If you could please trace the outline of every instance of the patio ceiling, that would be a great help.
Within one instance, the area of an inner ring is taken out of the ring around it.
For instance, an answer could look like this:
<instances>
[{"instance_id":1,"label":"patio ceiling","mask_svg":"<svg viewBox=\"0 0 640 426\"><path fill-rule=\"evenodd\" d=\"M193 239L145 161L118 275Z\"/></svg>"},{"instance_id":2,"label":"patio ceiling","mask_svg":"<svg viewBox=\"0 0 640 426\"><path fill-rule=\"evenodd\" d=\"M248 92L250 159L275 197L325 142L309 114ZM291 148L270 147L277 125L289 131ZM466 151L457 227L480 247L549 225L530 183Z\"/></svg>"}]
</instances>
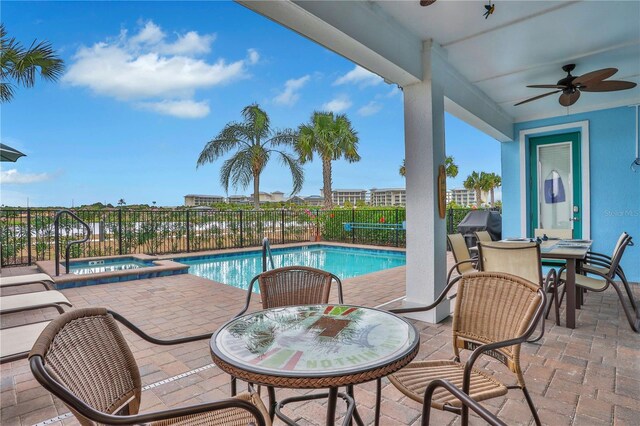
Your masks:
<instances>
[{"instance_id":1,"label":"patio ceiling","mask_svg":"<svg viewBox=\"0 0 640 426\"><path fill-rule=\"evenodd\" d=\"M403 86L422 79L421 53L424 41L431 39L441 47L454 80L467 87L466 96L445 95L473 114L481 116L490 103L491 116L484 120L504 134L504 120L514 122L640 103L640 1L495 1L495 13L487 19L483 18L483 1L439 1L428 7L420 7L418 1L290 1L268 2L240 1L244 5L279 22L341 54L393 82ZM576 63L575 76L601 68L614 67L620 69L612 79L633 81L639 84L636 88L620 92L586 93L570 108L559 106L557 94L514 108L516 102L544 93L546 89L526 88L531 84L554 84L566 75L560 67L569 63ZM446 109L460 115L455 106L450 103ZM467 104L461 100L476 97Z\"/></svg>"}]
</instances>

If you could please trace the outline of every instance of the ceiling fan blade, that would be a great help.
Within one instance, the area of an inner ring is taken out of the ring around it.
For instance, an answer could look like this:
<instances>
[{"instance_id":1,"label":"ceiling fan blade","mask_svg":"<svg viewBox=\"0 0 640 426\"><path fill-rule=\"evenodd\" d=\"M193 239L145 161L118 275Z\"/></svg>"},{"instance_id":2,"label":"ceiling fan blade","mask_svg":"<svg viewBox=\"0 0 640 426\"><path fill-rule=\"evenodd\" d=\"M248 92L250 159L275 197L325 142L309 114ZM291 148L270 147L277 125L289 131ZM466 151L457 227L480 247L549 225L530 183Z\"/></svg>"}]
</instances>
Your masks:
<instances>
[{"instance_id":1,"label":"ceiling fan blade","mask_svg":"<svg viewBox=\"0 0 640 426\"><path fill-rule=\"evenodd\" d=\"M563 93L559 98L559 103L563 106L567 107L574 104L579 98L580 96L580 91L576 90L575 92L571 93Z\"/></svg>"},{"instance_id":2,"label":"ceiling fan blade","mask_svg":"<svg viewBox=\"0 0 640 426\"><path fill-rule=\"evenodd\" d=\"M532 88L540 88L559 89L564 89L568 87L565 85L560 85L554 84L556 85L551 84L553 85L529 85L525 87Z\"/></svg>"},{"instance_id":3,"label":"ceiling fan blade","mask_svg":"<svg viewBox=\"0 0 640 426\"><path fill-rule=\"evenodd\" d=\"M514 106L516 106L529 102L548 96L562 91L562 89L554 91L553 91L527 99L518 103L514 104Z\"/></svg>"},{"instance_id":4,"label":"ceiling fan blade","mask_svg":"<svg viewBox=\"0 0 640 426\"><path fill-rule=\"evenodd\" d=\"M434 3L437 0L420 0L420 5L424 7L428 6Z\"/></svg>"},{"instance_id":5,"label":"ceiling fan blade","mask_svg":"<svg viewBox=\"0 0 640 426\"><path fill-rule=\"evenodd\" d=\"M608 80L606 81L602 81L585 86L580 88L581 91L592 92L599 92L614 91L632 89L630 88L636 87L637 84L633 82L612 80Z\"/></svg>"},{"instance_id":6,"label":"ceiling fan blade","mask_svg":"<svg viewBox=\"0 0 640 426\"><path fill-rule=\"evenodd\" d=\"M606 68L587 73L575 78L572 82L573 85L588 85L588 82L601 81L615 74L619 70L615 68Z\"/></svg>"}]
</instances>

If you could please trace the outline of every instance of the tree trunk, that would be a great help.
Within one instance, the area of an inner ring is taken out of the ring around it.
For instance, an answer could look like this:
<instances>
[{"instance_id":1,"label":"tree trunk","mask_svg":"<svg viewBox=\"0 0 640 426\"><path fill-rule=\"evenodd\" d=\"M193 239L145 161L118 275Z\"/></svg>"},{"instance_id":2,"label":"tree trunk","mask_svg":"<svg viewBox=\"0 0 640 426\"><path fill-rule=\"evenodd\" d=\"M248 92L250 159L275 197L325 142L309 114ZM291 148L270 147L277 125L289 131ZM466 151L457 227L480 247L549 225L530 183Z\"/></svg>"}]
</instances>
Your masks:
<instances>
[{"instance_id":1,"label":"tree trunk","mask_svg":"<svg viewBox=\"0 0 640 426\"><path fill-rule=\"evenodd\" d=\"M481 189L477 188L479 189L476 189L476 203L478 208L482 207L481 206L482 201L481 196Z\"/></svg>"},{"instance_id":2,"label":"tree trunk","mask_svg":"<svg viewBox=\"0 0 640 426\"><path fill-rule=\"evenodd\" d=\"M494 196L494 188L491 188L490 193L491 203L491 207L494 207L495 203Z\"/></svg>"},{"instance_id":3,"label":"tree trunk","mask_svg":"<svg viewBox=\"0 0 640 426\"><path fill-rule=\"evenodd\" d=\"M323 189L324 205L325 209L330 209L333 207L332 194L332 181L331 158L323 158L323 168L322 166L323 174Z\"/></svg>"},{"instance_id":4,"label":"tree trunk","mask_svg":"<svg viewBox=\"0 0 640 426\"><path fill-rule=\"evenodd\" d=\"M253 194L253 205L255 210L259 210L260 209L259 198L259 184L260 178L259 174L255 173L254 174L254 178L253 185L254 189Z\"/></svg>"}]
</instances>

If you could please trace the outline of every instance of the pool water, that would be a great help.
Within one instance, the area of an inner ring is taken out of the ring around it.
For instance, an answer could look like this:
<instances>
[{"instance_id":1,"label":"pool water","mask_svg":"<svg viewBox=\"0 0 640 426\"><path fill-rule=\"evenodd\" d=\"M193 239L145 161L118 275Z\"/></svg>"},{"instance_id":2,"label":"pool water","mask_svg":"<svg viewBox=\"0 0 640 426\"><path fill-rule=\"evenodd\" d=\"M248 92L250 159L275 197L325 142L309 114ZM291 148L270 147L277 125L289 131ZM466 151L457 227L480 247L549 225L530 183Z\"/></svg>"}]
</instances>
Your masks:
<instances>
[{"instance_id":1,"label":"pool water","mask_svg":"<svg viewBox=\"0 0 640 426\"><path fill-rule=\"evenodd\" d=\"M405 253L388 250L377 250L343 247L315 245L283 249L272 249L275 267L290 266L307 266L328 271L343 279L350 278L399 266L406 265ZM240 288L247 289L252 278L262 271L262 256L261 251L252 251L232 254L182 258L173 260L190 266L189 273Z\"/></svg>"},{"instance_id":2,"label":"pool water","mask_svg":"<svg viewBox=\"0 0 640 426\"><path fill-rule=\"evenodd\" d=\"M131 270L154 266L153 261L146 261L130 258L119 259L113 259L90 261L74 262L70 262L69 274L83 275L117 271L126 270Z\"/></svg>"}]
</instances>

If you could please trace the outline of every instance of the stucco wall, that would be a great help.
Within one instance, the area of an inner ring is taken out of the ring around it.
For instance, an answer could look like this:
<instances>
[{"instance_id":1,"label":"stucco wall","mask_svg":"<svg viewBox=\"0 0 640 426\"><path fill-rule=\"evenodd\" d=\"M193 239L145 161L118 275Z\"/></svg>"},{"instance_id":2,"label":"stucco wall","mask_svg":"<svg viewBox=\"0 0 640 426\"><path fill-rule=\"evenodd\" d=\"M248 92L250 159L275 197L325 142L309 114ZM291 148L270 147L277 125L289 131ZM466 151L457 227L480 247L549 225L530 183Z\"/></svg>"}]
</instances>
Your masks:
<instances>
[{"instance_id":1,"label":"stucco wall","mask_svg":"<svg viewBox=\"0 0 640 426\"><path fill-rule=\"evenodd\" d=\"M630 107L620 107L611 109L520 123L516 123L514 127L515 141L503 143L501 147L502 159L503 236L519 236L521 232L520 149L519 134L521 130L585 121L589 121L590 187L582 190L590 190L591 224L591 237L594 241L593 250L610 255L620 233L626 230L634 239L635 247L628 247L623 258L622 266L631 281L640 282L640 172L633 173L629 167L635 156L635 109ZM576 128L547 133L534 134L536 136L580 130Z\"/></svg>"}]
</instances>

